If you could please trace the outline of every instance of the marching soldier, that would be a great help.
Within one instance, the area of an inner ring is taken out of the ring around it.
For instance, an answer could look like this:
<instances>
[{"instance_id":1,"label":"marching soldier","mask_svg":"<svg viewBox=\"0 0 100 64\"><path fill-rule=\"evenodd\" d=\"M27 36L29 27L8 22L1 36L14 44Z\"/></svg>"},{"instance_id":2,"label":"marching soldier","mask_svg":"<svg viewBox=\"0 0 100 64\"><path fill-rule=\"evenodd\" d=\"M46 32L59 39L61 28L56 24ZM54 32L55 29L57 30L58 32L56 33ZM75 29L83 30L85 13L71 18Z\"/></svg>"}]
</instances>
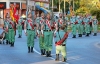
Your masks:
<instances>
[{"instance_id":1,"label":"marching soldier","mask_svg":"<svg viewBox=\"0 0 100 64\"><path fill-rule=\"evenodd\" d=\"M33 22L31 13L28 14L28 19L26 21L24 25L24 30L27 37L27 41L28 53L31 53L29 52L33 53L34 42L34 38L35 34Z\"/></svg>"},{"instance_id":2,"label":"marching soldier","mask_svg":"<svg viewBox=\"0 0 100 64\"><path fill-rule=\"evenodd\" d=\"M17 25L19 37L17 38L21 38L22 36L22 26L23 18L21 16L20 19L18 21L18 25Z\"/></svg>"},{"instance_id":3,"label":"marching soldier","mask_svg":"<svg viewBox=\"0 0 100 64\"><path fill-rule=\"evenodd\" d=\"M11 47L14 47L15 37L15 25L13 24L15 24L13 20L11 18L7 20L9 21L9 25L8 23L8 29L9 33L8 31L9 37L9 41L11 45Z\"/></svg>"},{"instance_id":4,"label":"marching soldier","mask_svg":"<svg viewBox=\"0 0 100 64\"><path fill-rule=\"evenodd\" d=\"M81 16L77 16L78 25L77 29L78 27L78 31L79 37L82 37L83 32L82 29L83 31L82 20Z\"/></svg>"},{"instance_id":5,"label":"marching soldier","mask_svg":"<svg viewBox=\"0 0 100 64\"><path fill-rule=\"evenodd\" d=\"M93 28L94 36L97 36L97 31L98 19L97 21L96 17L95 15L92 22Z\"/></svg>"},{"instance_id":6,"label":"marching soldier","mask_svg":"<svg viewBox=\"0 0 100 64\"><path fill-rule=\"evenodd\" d=\"M60 30L56 32L56 41L55 44L56 44L56 58L55 61L59 61L59 54L60 54L60 51L62 53L62 60L63 62L66 62L67 59L66 57L66 39L68 37L68 33L63 30L65 29L65 26L60 26L58 29ZM59 29L60 28L60 29Z\"/></svg>"},{"instance_id":7,"label":"marching soldier","mask_svg":"<svg viewBox=\"0 0 100 64\"><path fill-rule=\"evenodd\" d=\"M65 17L63 20L62 13L60 13L59 16L58 22L57 23L58 27L62 26L66 26L64 27L68 26L66 25L66 21L64 21ZM66 33L67 30L64 29Z\"/></svg>"},{"instance_id":8,"label":"marching soldier","mask_svg":"<svg viewBox=\"0 0 100 64\"><path fill-rule=\"evenodd\" d=\"M44 40L45 47L46 53L46 57L51 57L51 53L53 42L53 36L52 25L53 25L51 20L50 19L50 14L48 12L47 17L46 21L45 19L44 27L43 25L44 29L44 32L43 31L43 29L42 27L42 34L43 32L44 33Z\"/></svg>"},{"instance_id":9,"label":"marching soldier","mask_svg":"<svg viewBox=\"0 0 100 64\"><path fill-rule=\"evenodd\" d=\"M4 26L5 34L6 44L9 44L9 39L8 28L9 20L8 22L9 17L10 17L8 13L7 12L4 22Z\"/></svg>"},{"instance_id":10,"label":"marching soldier","mask_svg":"<svg viewBox=\"0 0 100 64\"><path fill-rule=\"evenodd\" d=\"M72 28L72 32L73 36L72 38L76 38L76 26L77 28L76 24L79 22L76 21L76 17L73 13L73 15L70 19Z\"/></svg>"},{"instance_id":11,"label":"marching soldier","mask_svg":"<svg viewBox=\"0 0 100 64\"><path fill-rule=\"evenodd\" d=\"M36 25L37 27L36 22L37 24L36 20L36 16L35 14L32 18L33 20L35 30L34 28L35 32L35 34L34 38L36 39L37 38L36 29L37 28Z\"/></svg>"},{"instance_id":12,"label":"marching soldier","mask_svg":"<svg viewBox=\"0 0 100 64\"><path fill-rule=\"evenodd\" d=\"M89 19L87 14L85 18L84 17L85 24L85 28L86 36L89 36L90 31L89 27L90 28L89 22L90 24Z\"/></svg>"},{"instance_id":13,"label":"marching soldier","mask_svg":"<svg viewBox=\"0 0 100 64\"><path fill-rule=\"evenodd\" d=\"M91 34L92 30L92 18L90 14L88 14L89 22L90 28L89 26L90 33L88 34Z\"/></svg>"},{"instance_id":14,"label":"marching soldier","mask_svg":"<svg viewBox=\"0 0 100 64\"><path fill-rule=\"evenodd\" d=\"M44 13L42 13L41 16L41 20L39 22L39 26L37 32L39 39L39 46L41 51L41 55L45 55L45 49L44 36L44 32L43 34L44 30L43 27L45 22L44 15Z\"/></svg>"},{"instance_id":15,"label":"marching soldier","mask_svg":"<svg viewBox=\"0 0 100 64\"><path fill-rule=\"evenodd\" d=\"M82 22L83 30L82 31L84 36L85 34L85 20L84 22L85 14L82 18Z\"/></svg>"}]
</instances>

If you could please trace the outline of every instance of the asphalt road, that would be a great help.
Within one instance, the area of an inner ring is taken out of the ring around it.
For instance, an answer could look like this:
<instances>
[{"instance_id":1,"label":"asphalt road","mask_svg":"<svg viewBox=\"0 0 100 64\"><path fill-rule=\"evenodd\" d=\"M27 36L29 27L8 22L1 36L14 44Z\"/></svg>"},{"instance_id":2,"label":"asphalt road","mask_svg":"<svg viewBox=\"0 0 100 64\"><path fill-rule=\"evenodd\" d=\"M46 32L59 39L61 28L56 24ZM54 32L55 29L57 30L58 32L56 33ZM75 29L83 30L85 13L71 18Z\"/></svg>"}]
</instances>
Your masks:
<instances>
[{"instance_id":1,"label":"asphalt road","mask_svg":"<svg viewBox=\"0 0 100 64\"><path fill-rule=\"evenodd\" d=\"M0 46L0 64L100 64L100 57L99 59L100 55L100 33L98 33L98 36L93 36L93 34L90 35L90 37L86 37L84 36L81 38L80 39L77 35L77 38L73 39L72 36L72 34L70 33L66 43L67 43L67 59L68 59L66 63L60 61L58 62L54 60L55 58L55 46L53 43L52 56L53 57L48 58L44 56L41 56L40 54L40 50L38 40L38 38L36 39L35 40L34 53L28 53L27 50L27 42L26 37L23 31L23 35L22 38L16 38L18 37L18 33L16 36L15 46L14 47L10 47L10 45L2 44Z\"/></svg>"}]
</instances>

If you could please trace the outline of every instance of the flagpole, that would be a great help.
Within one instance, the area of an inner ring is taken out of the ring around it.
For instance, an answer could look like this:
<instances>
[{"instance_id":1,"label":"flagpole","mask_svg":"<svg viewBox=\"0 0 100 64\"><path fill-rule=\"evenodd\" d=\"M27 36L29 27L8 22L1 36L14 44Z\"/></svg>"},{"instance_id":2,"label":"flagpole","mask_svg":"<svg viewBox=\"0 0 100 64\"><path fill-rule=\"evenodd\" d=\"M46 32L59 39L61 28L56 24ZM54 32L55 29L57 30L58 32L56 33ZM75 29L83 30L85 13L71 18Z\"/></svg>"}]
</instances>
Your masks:
<instances>
[{"instance_id":1,"label":"flagpole","mask_svg":"<svg viewBox=\"0 0 100 64\"><path fill-rule=\"evenodd\" d=\"M28 17L28 0L26 0L26 20Z\"/></svg>"},{"instance_id":2,"label":"flagpole","mask_svg":"<svg viewBox=\"0 0 100 64\"><path fill-rule=\"evenodd\" d=\"M64 15L65 13L65 0L64 1Z\"/></svg>"}]
</instances>

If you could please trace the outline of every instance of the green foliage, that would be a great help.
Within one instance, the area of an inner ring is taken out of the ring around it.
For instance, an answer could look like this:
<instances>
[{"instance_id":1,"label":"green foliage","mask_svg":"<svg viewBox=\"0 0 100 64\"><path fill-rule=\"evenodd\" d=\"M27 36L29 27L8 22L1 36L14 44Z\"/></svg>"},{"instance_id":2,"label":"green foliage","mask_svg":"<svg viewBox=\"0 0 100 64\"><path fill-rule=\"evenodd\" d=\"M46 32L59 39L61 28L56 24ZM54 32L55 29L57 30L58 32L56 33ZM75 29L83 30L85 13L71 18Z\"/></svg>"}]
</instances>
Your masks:
<instances>
[{"instance_id":1,"label":"green foliage","mask_svg":"<svg viewBox=\"0 0 100 64\"><path fill-rule=\"evenodd\" d=\"M100 22L100 9L92 9L90 12L93 16L97 16L97 18Z\"/></svg>"}]
</instances>

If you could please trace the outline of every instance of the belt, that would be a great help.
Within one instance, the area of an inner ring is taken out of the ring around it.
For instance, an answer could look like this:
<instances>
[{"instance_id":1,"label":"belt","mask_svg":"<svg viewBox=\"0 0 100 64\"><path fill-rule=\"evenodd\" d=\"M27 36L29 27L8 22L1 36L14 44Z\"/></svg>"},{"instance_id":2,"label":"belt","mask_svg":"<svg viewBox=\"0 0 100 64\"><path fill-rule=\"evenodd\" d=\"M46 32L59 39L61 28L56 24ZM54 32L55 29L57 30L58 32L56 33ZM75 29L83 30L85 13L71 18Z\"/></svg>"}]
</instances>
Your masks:
<instances>
[{"instance_id":1,"label":"belt","mask_svg":"<svg viewBox=\"0 0 100 64\"><path fill-rule=\"evenodd\" d=\"M12 29L14 28L10 28L8 29Z\"/></svg>"},{"instance_id":2,"label":"belt","mask_svg":"<svg viewBox=\"0 0 100 64\"><path fill-rule=\"evenodd\" d=\"M29 30L33 30L31 29L26 29Z\"/></svg>"},{"instance_id":3,"label":"belt","mask_svg":"<svg viewBox=\"0 0 100 64\"><path fill-rule=\"evenodd\" d=\"M59 45L62 46L66 46L66 44L61 44L63 45Z\"/></svg>"},{"instance_id":4,"label":"belt","mask_svg":"<svg viewBox=\"0 0 100 64\"><path fill-rule=\"evenodd\" d=\"M47 31L47 32L52 30L45 30L43 31Z\"/></svg>"}]
</instances>

